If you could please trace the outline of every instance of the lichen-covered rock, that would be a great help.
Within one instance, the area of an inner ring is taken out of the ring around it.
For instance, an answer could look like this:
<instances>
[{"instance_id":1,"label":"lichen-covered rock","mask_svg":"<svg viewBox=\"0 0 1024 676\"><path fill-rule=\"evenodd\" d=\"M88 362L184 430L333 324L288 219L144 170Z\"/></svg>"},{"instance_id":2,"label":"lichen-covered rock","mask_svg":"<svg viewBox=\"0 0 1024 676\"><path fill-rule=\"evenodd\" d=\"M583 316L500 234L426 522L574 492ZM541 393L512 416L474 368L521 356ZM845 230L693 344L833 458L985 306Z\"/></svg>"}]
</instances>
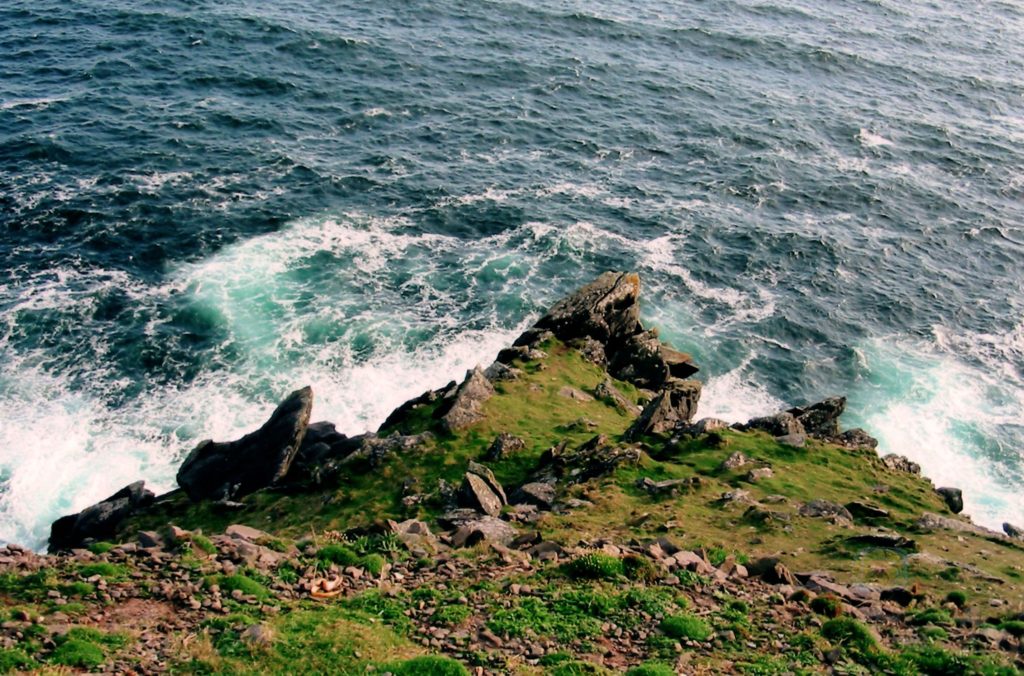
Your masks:
<instances>
[{"instance_id":1,"label":"lichen-covered rock","mask_svg":"<svg viewBox=\"0 0 1024 676\"><path fill-rule=\"evenodd\" d=\"M525 449L526 445L524 440L519 437L506 432L499 434L488 448L484 455L485 459L491 461L501 460Z\"/></svg>"},{"instance_id":2,"label":"lichen-covered rock","mask_svg":"<svg viewBox=\"0 0 1024 676\"><path fill-rule=\"evenodd\" d=\"M306 387L290 394L274 411L266 423L258 430L235 441L224 443L207 440L200 443L189 455L177 473L177 481L191 500L230 500L276 483L286 476L301 445L308 425L313 399L312 388Z\"/></svg>"},{"instance_id":3,"label":"lichen-covered rock","mask_svg":"<svg viewBox=\"0 0 1024 676\"><path fill-rule=\"evenodd\" d=\"M609 474L622 464L639 462L640 452L635 449L621 447L612 443L605 435L598 435L574 450L568 450L564 444L550 449L543 454L534 475L534 480L549 483L563 481L571 484L584 482L593 478Z\"/></svg>"},{"instance_id":4,"label":"lichen-covered rock","mask_svg":"<svg viewBox=\"0 0 1024 676\"><path fill-rule=\"evenodd\" d=\"M554 484L545 482L530 482L523 485L513 493L509 500L512 505L525 504L533 505L542 510L550 510L554 504L556 497L556 488Z\"/></svg>"},{"instance_id":5,"label":"lichen-covered rock","mask_svg":"<svg viewBox=\"0 0 1024 676\"><path fill-rule=\"evenodd\" d=\"M495 394L495 390L481 369L477 367L467 373L466 377L455 393L451 403L447 410L441 417L444 427L450 432L461 430L483 419L483 403Z\"/></svg>"},{"instance_id":6,"label":"lichen-covered rock","mask_svg":"<svg viewBox=\"0 0 1024 676\"><path fill-rule=\"evenodd\" d=\"M805 435L806 432L803 426L792 413L787 411L778 413L774 415L755 418L748 421L744 426L746 429L763 430L775 437L791 435Z\"/></svg>"},{"instance_id":7,"label":"lichen-covered rock","mask_svg":"<svg viewBox=\"0 0 1024 676\"><path fill-rule=\"evenodd\" d=\"M474 473L467 472L458 493L458 504L463 507L477 510L491 516L499 515L504 504L502 500L485 479Z\"/></svg>"},{"instance_id":8,"label":"lichen-covered rock","mask_svg":"<svg viewBox=\"0 0 1024 676\"><path fill-rule=\"evenodd\" d=\"M563 342L589 337L606 344L620 344L639 331L639 305L640 279L636 273L606 272L571 295L560 301L535 323L535 329L550 331Z\"/></svg>"},{"instance_id":9,"label":"lichen-covered rock","mask_svg":"<svg viewBox=\"0 0 1024 676\"><path fill-rule=\"evenodd\" d=\"M888 454L882 458L883 464L891 470L909 473L917 475L921 475L921 468L919 464L911 461L904 456L893 454Z\"/></svg>"},{"instance_id":10,"label":"lichen-covered rock","mask_svg":"<svg viewBox=\"0 0 1024 676\"><path fill-rule=\"evenodd\" d=\"M607 377L594 389L594 396L617 409L621 413L629 415L638 415L642 409L624 396L614 385L611 379Z\"/></svg>"},{"instance_id":11,"label":"lichen-covered rock","mask_svg":"<svg viewBox=\"0 0 1024 676\"><path fill-rule=\"evenodd\" d=\"M837 437L832 440L836 443L847 448L863 450L873 450L877 448L878 444L878 440L859 427L841 432Z\"/></svg>"}]
</instances>

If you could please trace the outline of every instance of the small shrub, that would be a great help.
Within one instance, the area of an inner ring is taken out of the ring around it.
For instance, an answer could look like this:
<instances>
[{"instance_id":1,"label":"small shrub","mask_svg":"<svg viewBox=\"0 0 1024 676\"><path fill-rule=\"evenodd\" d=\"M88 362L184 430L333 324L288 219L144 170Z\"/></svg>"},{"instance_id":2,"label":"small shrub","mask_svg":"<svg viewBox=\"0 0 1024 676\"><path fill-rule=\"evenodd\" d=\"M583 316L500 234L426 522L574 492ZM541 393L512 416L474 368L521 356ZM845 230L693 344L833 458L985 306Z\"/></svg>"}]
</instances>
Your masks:
<instances>
[{"instance_id":1,"label":"small shrub","mask_svg":"<svg viewBox=\"0 0 1024 676\"><path fill-rule=\"evenodd\" d=\"M353 566L358 565L360 558L353 550L345 546L336 544L330 544L319 549L316 555L318 560L325 563L343 566Z\"/></svg>"},{"instance_id":2,"label":"small shrub","mask_svg":"<svg viewBox=\"0 0 1024 676\"><path fill-rule=\"evenodd\" d=\"M622 560L623 570L626 577L632 580L642 582L652 582L658 579L660 573L654 563L645 557L634 555L628 555Z\"/></svg>"},{"instance_id":3,"label":"small shrub","mask_svg":"<svg viewBox=\"0 0 1024 676\"><path fill-rule=\"evenodd\" d=\"M459 663L449 658L438 656L422 656L405 661L388 668L395 676L468 676L468 671Z\"/></svg>"},{"instance_id":4,"label":"small shrub","mask_svg":"<svg viewBox=\"0 0 1024 676\"><path fill-rule=\"evenodd\" d=\"M931 624L945 626L949 626L953 624L952 618L947 610L936 608L929 608L916 613L909 618L909 624L916 626L921 626Z\"/></svg>"},{"instance_id":5,"label":"small shrub","mask_svg":"<svg viewBox=\"0 0 1024 676\"><path fill-rule=\"evenodd\" d=\"M1024 635L1024 621L1018 620L1009 620L1001 623L999 628L1009 633L1015 637L1020 638Z\"/></svg>"},{"instance_id":6,"label":"small shrub","mask_svg":"<svg viewBox=\"0 0 1024 676\"><path fill-rule=\"evenodd\" d=\"M827 595L814 598L810 603L810 607L812 611L819 615L832 618L839 617L843 613L841 600L834 596Z\"/></svg>"},{"instance_id":7,"label":"small shrub","mask_svg":"<svg viewBox=\"0 0 1024 676\"><path fill-rule=\"evenodd\" d=\"M192 533L190 536L191 544L197 549L207 554L212 555L217 554L217 548L211 540L205 536L199 533Z\"/></svg>"},{"instance_id":8,"label":"small shrub","mask_svg":"<svg viewBox=\"0 0 1024 676\"><path fill-rule=\"evenodd\" d=\"M432 587L425 586L413 590L410 596L413 601L433 602L439 600L442 596L441 592Z\"/></svg>"},{"instance_id":9,"label":"small shrub","mask_svg":"<svg viewBox=\"0 0 1024 676\"><path fill-rule=\"evenodd\" d=\"M461 625L469 616L470 612L468 606L453 604L449 604L438 608L431 617L433 624L448 626Z\"/></svg>"},{"instance_id":10,"label":"small shrub","mask_svg":"<svg viewBox=\"0 0 1024 676\"><path fill-rule=\"evenodd\" d=\"M746 615L749 611L749 605L744 601L735 599L730 601L726 605L726 610L730 612L742 615Z\"/></svg>"},{"instance_id":11,"label":"small shrub","mask_svg":"<svg viewBox=\"0 0 1024 676\"><path fill-rule=\"evenodd\" d=\"M844 648L849 651L856 660L863 663L872 661L872 658L879 654L878 642L868 628L857 620L847 617L829 619L821 626L821 634L835 646Z\"/></svg>"},{"instance_id":12,"label":"small shrub","mask_svg":"<svg viewBox=\"0 0 1024 676\"><path fill-rule=\"evenodd\" d=\"M7 649L0 649L0 673L7 673L15 671L26 671L39 665L21 650L13 648Z\"/></svg>"},{"instance_id":13,"label":"small shrub","mask_svg":"<svg viewBox=\"0 0 1024 676\"><path fill-rule=\"evenodd\" d=\"M88 548L93 554L100 555L108 552L116 546L116 545L110 542L102 541L91 544Z\"/></svg>"},{"instance_id":14,"label":"small shrub","mask_svg":"<svg viewBox=\"0 0 1024 676\"><path fill-rule=\"evenodd\" d=\"M948 602L952 603L961 609L965 607L967 603L967 594L960 590L954 590L947 593L945 600Z\"/></svg>"},{"instance_id":15,"label":"small shrub","mask_svg":"<svg viewBox=\"0 0 1024 676\"><path fill-rule=\"evenodd\" d=\"M624 568L622 560L616 557L597 552L593 552L581 556L564 565L564 570L568 576L575 579L614 579L624 574Z\"/></svg>"},{"instance_id":16,"label":"small shrub","mask_svg":"<svg viewBox=\"0 0 1024 676\"><path fill-rule=\"evenodd\" d=\"M253 596L260 600L265 600L270 597L270 591L259 582L247 576L240 574L236 574L228 576L216 576L211 583L218 584L221 590L229 593L236 589L248 596Z\"/></svg>"},{"instance_id":17,"label":"small shrub","mask_svg":"<svg viewBox=\"0 0 1024 676\"><path fill-rule=\"evenodd\" d=\"M712 635L711 627L703 619L687 614L681 614L667 617L659 624L659 629L667 636L677 639L687 639L697 641L705 641Z\"/></svg>"},{"instance_id":18,"label":"small shrub","mask_svg":"<svg viewBox=\"0 0 1024 676\"><path fill-rule=\"evenodd\" d=\"M374 576L379 576L387 562L381 554L372 553L363 557L359 562L359 566L363 568L369 573Z\"/></svg>"},{"instance_id":19,"label":"small shrub","mask_svg":"<svg viewBox=\"0 0 1024 676\"><path fill-rule=\"evenodd\" d=\"M666 664L654 662L649 662L630 669L626 672L626 676L675 676L676 673L674 669Z\"/></svg>"},{"instance_id":20,"label":"small shrub","mask_svg":"<svg viewBox=\"0 0 1024 676\"><path fill-rule=\"evenodd\" d=\"M945 641L948 637L948 633L943 628L930 625L921 628L918 633L923 638L930 641Z\"/></svg>"},{"instance_id":21,"label":"small shrub","mask_svg":"<svg viewBox=\"0 0 1024 676\"><path fill-rule=\"evenodd\" d=\"M60 589L65 595L72 596L86 596L95 592L95 588L92 584L84 582L77 581L68 584L62 585Z\"/></svg>"},{"instance_id":22,"label":"small shrub","mask_svg":"<svg viewBox=\"0 0 1024 676\"><path fill-rule=\"evenodd\" d=\"M795 603L803 604L807 604L811 599L810 593L804 589L798 589L792 593L789 597L789 601Z\"/></svg>"},{"instance_id":23,"label":"small shrub","mask_svg":"<svg viewBox=\"0 0 1024 676\"><path fill-rule=\"evenodd\" d=\"M567 616L581 614L586 616L601 617L606 617L616 610L619 605L619 600L615 597L588 589L582 590L569 590L562 594L553 605L554 612Z\"/></svg>"},{"instance_id":24,"label":"small shrub","mask_svg":"<svg viewBox=\"0 0 1024 676\"><path fill-rule=\"evenodd\" d=\"M939 577L947 581L956 581L960 579L961 572L959 568L953 567L949 567L937 573Z\"/></svg>"},{"instance_id":25,"label":"small shrub","mask_svg":"<svg viewBox=\"0 0 1024 676\"><path fill-rule=\"evenodd\" d=\"M105 661L105 655L102 647L90 641L79 638L71 638L62 642L50 656L49 661L54 664L76 668L91 669L99 666Z\"/></svg>"},{"instance_id":26,"label":"small shrub","mask_svg":"<svg viewBox=\"0 0 1024 676\"><path fill-rule=\"evenodd\" d=\"M109 580L122 580L128 577L128 571L125 566L106 562L96 562L81 565L78 570L79 575L86 578L98 575Z\"/></svg>"},{"instance_id":27,"label":"small shrub","mask_svg":"<svg viewBox=\"0 0 1024 676\"><path fill-rule=\"evenodd\" d=\"M706 586L709 582L708 578L695 572L686 570L680 570L675 573L679 580L679 585L686 587L701 587Z\"/></svg>"},{"instance_id":28,"label":"small shrub","mask_svg":"<svg viewBox=\"0 0 1024 676\"><path fill-rule=\"evenodd\" d=\"M561 663L549 671L549 676L587 676L605 673L602 669L592 663L576 660Z\"/></svg>"}]
</instances>

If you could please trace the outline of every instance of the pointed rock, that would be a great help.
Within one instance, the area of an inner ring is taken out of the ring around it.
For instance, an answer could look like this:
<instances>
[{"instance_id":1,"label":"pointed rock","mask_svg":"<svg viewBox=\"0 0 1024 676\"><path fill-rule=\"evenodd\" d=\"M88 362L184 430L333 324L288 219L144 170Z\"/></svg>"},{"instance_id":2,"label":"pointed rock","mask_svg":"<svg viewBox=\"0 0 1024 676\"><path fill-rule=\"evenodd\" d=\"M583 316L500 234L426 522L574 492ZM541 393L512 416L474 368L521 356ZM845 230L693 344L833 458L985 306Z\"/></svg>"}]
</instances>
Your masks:
<instances>
[{"instance_id":1,"label":"pointed rock","mask_svg":"<svg viewBox=\"0 0 1024 676\"><path fill-rule=\"evenodd\" d=\"M474 461L469 461L467 470L483 479L491 490L499 497L503 505L508 502L503 488L490 469L483 465Z\"/></svg>"},{"instance_id":2,"label":"pointed rock","mask_svg":"<svg viewBox=\"0 0 1024 676\"><path fill-rule=\"evenodd\" d=\"M138 508L143 507L152 502L154 494L146 489L143 480L128 485L109 497L77 513L59 518L52 524L48 550L52 552L80 547L88 540L100 540L113 538L121 522Z\"/></svg>"},{"instance_id":3,"label":"pointed rock","mask_svg":"<svg viewBox=\"0 0 1024 676\"><path fill-rule=\"evenodd\" d=\"M503 505L501 498L491 489L486 480L471 472L467 472L458 495L458 505L479 511L496 518L500 513Z\"/></svg>"},{"instance_id":4,"label":"pointed rock","mask_svg":"<svg viewBox=\"0 0 1024 676\"><path fill-rule=\"evenodd\" d=\"M943 499L952 513L957 514L962 512L964 507L962 493L960 489L952 487L940 487L935 490Z\"/></svg>"},{"instance_id":5,"label":"pointed rock","mask_svg":"<svg viewBox=\"0 0 1024 676\"><path fill-rule=\"evenodd\" d=\"M838 419L845 410L846 402L846 397L836 396L806 407L790 409L789 413L795 416L809 436L829 439L839 435Z\"/></svg>"},{"instance_id":6,"label":"pointed rock","mask_svg":"<svg viewBox=\"0 0 1024 676\"><path fill-rule=\"evenodd\" d=\"M268 421L258 430L235 441L223 443L204 440L191 452L177 473L177 481L191 500L230 500L279 482L288 472L302 442L308 425L313 398L312 388L306 387L290 394L275 410Z\"/></svg>"},{"instance_id":7,"label":"pointed rock","mask_svg":"<svg viewBox=\"0 0 1024 676\"><path fill-rule=\"evenodd\" d=\"M465 428L477 422L483 418L483 403L495 394L495 390L480 368L477 367L467 373L467 377L455 392L452 402L446 413L442 414L442 422L448 432L454 432Z\"/></svg>"},{"instance_id":8,"label":"pointed rock","mask_svg":"<svg viewBox=\"0 0 1024 676\"><path fill-rule=\"evenodd\" d=\"M605 272L597 279L556 304L535 325L536 330L549 330L562 341L591 337L605 344L619 344L639 331L639 299L640 283L639 276L634 273Z\"/></svg>"},{"instance_id":9,"label":"pointed rock","mask_svg":"<svg viewBox=\"0 0 1024 676\"><path fill-rule=\"evenodd\" d=\"M635 440L650 434L663 434L671 431L678 426L687 424L695 414L701 393L701 385L699 381L691 381L671 380L666 388L659 393L644 409L641 414L625 433L626 439Z\"/></svg>"}]
</instances>

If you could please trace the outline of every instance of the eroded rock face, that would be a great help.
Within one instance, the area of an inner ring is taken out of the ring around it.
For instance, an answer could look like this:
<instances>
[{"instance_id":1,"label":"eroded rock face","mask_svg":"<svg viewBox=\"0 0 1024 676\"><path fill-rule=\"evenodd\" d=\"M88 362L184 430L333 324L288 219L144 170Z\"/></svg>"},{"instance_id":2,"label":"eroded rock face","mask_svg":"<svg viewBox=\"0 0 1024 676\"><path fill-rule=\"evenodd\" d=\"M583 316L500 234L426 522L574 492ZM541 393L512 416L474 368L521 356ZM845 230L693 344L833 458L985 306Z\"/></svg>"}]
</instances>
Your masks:
<instances>
[{"instance_id":1,"label":"eroded rock face","mask_svg":"<svg viewBox=\"0 0 1024 676\"><path fill-rule=\"evenodd\" d=\"M899 471L919 475L921 474L921 468L919 464L911 461L904 456L893 454L889 454L882 458L883 464L888 468L894 471Z\"/></svg>"},{"instance_id":2,"label":"eroded rock face","mask_svg":"<svg viewBox=\"0 0 1024 676\"><path fill-rule=\"evenodd\" d=\"M787 411L778 413L774 415L755 418L748 421L744 427L747 429L763 430L775 437L794 435L805 435L806 431L796 416Z\"/></svg>"},{"instance_id":3,"label":"eroded rock face","mask_svg":"<svg viewBox=\"0 0 1024 676\"><path fill-rule=\"evenodd\" d=\"M206 499L230 500L279 482L288 472L304 438L308 426L313 397L312 388L306 387L290 394L274 411L267 422L258 430L232 442L222 443L209 440L203 441L191 452L177 473L177 481L191 500L198 501Z\"/></svg>"},{"instance_id":4,"label":"eroded rock face","mask_svg":"<svg viewBox=\"0 0 1024 676\"><path fill-rule=\"evenodd\" d=\"M137 481L123 488L111 496L75 514L64 516L52 523L48 549L52 552L80 547L89 540L101 540L113 538L120 523L136 509L147 505L153 501L154 494L145 488L143 481Z\"/></svg>"}]
</instances>

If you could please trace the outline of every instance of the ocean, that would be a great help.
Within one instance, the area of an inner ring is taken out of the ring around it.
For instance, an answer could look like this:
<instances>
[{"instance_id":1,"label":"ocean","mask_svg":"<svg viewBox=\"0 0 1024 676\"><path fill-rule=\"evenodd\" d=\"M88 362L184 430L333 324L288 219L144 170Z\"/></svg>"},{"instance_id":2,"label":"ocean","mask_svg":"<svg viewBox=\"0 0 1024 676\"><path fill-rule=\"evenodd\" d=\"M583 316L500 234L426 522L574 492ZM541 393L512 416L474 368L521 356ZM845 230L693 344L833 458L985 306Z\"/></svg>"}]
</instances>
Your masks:
<instances>
[{"instance_id":1,"label":"ocean","mask_svg":"<svg viewBox=\"0 0 1024 676\"><path fill-rule=\"evenodd\" d=\"M881 450L910 456L936 484L962 487L968 514L983 525L1024 524L1024 10L1021 1L751 0L668 2L494 0L385 2L338 0L7 0L0 5L0 539L42 548L51 522L143 477L156 491L172 489L177 465L200 438L230 439L259 425L285 393L308 383L315 391L314 419L329 419L350 435L374 428L402 401L485 363L555 300L606 269L637 270L643 278L643 319L699 363L706 390L698 414L736 421L840 393L850 397L844 426L863 426L880 439Z\"/></svg>"}]
</instances>

